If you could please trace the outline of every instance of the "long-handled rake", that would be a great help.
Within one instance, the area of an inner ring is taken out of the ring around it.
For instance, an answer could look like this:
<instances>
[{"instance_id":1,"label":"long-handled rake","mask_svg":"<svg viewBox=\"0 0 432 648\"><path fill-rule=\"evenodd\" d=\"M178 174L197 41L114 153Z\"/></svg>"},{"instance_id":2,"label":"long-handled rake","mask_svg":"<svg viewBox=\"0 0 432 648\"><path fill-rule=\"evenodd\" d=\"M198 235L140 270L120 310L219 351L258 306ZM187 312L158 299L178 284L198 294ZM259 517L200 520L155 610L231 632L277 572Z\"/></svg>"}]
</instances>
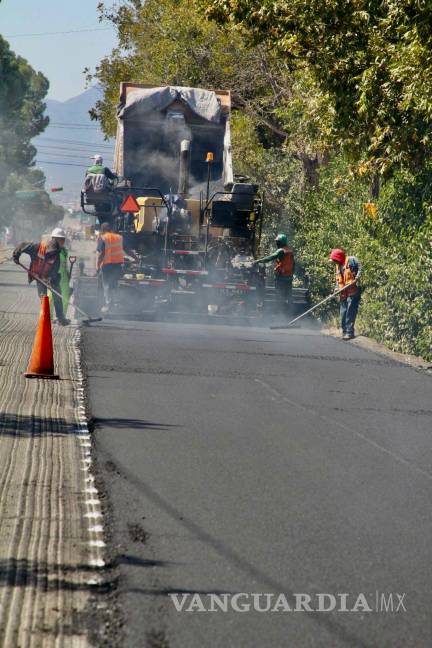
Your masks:
<instances>
[{"instance_id":1,"label":"long-handled rake","mask_svg":"<svg viewBox=\"0 0 432 648\"><path fill-rule=\"evenodd\" d=\"M19 262L18 261L18 265L28 272L28 274L38 281L48 289L61 298L62 298L62 295L41 278L36 275L28 268ZM82 315L85 317L82 321L83 324L88 325L92 323L102 321L102 317L92 318L75 304L74 303L74 308Z\"/></svg>"},{"instance_id":2,"label":"long-handled rake","mask_svg":"<svg viewBox=\"0 0 432 648\"><path fill-rule=\"evenodd\" d=\"M271 326L270 329L276 330L285 329L289 328L296 322L315 310L316 309L323 304L339 295L342 292L348 287L354 284L356 282L350 282L344 287L339 289L309 309L286 324L278 326Z\"/></svg>"}]
</instances>

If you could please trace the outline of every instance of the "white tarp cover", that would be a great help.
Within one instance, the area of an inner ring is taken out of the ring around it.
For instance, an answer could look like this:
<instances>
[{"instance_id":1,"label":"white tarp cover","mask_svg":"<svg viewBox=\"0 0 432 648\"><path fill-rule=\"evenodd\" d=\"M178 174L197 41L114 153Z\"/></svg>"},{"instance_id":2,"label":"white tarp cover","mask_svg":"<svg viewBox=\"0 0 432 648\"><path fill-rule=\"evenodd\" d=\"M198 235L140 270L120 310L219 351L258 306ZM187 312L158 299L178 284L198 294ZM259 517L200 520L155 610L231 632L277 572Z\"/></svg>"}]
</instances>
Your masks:
<instances>
[{"instance_id":1,"label":"white tarp cover","mask_svg":"<svg viewBox=\"0 0 432 648\"><path fill-rule=\"evenodd\" d=\"M164 86L166 87L144 88L139 88L131 90L127 93L126 105L120 107L118 115L121 118L126 118L136 110L142 113L154 111L162 111L172 104L174 100L179 99L186 103L194 113L208 121L219 123L221 113L220 102L215 92L208 90L177 86Z\"/></svg>"}]
</instances>

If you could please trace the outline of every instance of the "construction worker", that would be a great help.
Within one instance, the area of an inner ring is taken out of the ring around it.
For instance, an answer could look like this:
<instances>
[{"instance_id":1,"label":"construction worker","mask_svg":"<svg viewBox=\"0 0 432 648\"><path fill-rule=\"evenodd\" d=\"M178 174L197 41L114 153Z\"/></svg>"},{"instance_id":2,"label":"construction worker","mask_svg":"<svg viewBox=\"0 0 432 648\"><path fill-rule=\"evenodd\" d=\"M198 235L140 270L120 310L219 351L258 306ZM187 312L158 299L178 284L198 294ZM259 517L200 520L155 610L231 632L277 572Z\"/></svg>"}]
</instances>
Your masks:
<instances>
[{"instance_id":1,"label":"construction worker","mask_svg":"<svg viewBox=\"0 0 432 648\"><path fill-rule=\"evenodd\" d=\"M279 233L275 240L278 248L269 255L256 260L254 264L265 263L275 261L274 271L275 281L275 286L279 301L285 310L291 302L293 277L295 264L294 263L294 254L292 249L288 244L287 236L283 233Z\"/></svg>"},{"instance_id":2,"label":"construction worker","mask_svg":"<svg viewBox=\"0 0 432 648\"><path fill-rule=\"evenodd\" d=\"M60 228L55 228L51 235L51 239L47 242L41 241L40 243L26 242L21 243L13 252L13 259L15 263L19 264L21 254L29 254L31 261L29 272L29 284L34 278L37 282L37 288L39 297L47 295L47 287L39 281L37 281L38 277L53 288L56 292L61 293L60 278L60 253L64 246L66 237L64 230ZM58 324L62 326L67 326L71 322L64 316L62 297L53 293L54 306Z\"/></svg>"},{"instance_id":3,"label":"construction worker","mask_svg":"<svg viewBox=\"0 0 432 648\"><path fill-rule=\"evenodd\" d=\"M113 181L119 178L108 167L104 166L102 155L97 154L93 156L94 164L87 168L84 182L83 191L89 204L93 204L99 223L109 220L112 209L112 201Z\"/></svg>"},{"instance_id":4,"label":"construction worker","mask_svg":"<svg viewBox=\"0 0 432 648\"><path fill-rule=\"evenodd\" d=\"M109 181L113 181L119 177L111 171L108 167L104 166L102 155L96 154L90 159L94 160L94 164L87 168L86 172L86 176L93 175L103 175Z\"/></svg>"},{"instance_id":5,"label":"construction worker","mask_svg":"<svg viewBox=\"0 0 432 648\"><path fill-rule=\"evenodd\" d=\"M122 273L122 265L124 261L123 239L121 235L112 232L109 223L105 222L101 226L101 233L98 239L97 248L97 271L101 272L103 285L105 305L100 310L105 313L108 312L113 302L113 293L116 289Z\"/></svg>"},{"instance_id":6,"label":"construction worker","mask_svg":"<svg viewBox=\"0 0 432 648\"><path fill-rule=\"evenodd\" d=\"M330 260L334 262L336 271L336 290L346 287L339 295L340 305L340 311L342 334L344 340L349 340L355 338L355 322L360 302L361 294L361 290L357 282L361 275L361 267L356 257L352 256L347 256L344 250L340 249L333 249L330 254Z\"/></svg>"}]
</instances>

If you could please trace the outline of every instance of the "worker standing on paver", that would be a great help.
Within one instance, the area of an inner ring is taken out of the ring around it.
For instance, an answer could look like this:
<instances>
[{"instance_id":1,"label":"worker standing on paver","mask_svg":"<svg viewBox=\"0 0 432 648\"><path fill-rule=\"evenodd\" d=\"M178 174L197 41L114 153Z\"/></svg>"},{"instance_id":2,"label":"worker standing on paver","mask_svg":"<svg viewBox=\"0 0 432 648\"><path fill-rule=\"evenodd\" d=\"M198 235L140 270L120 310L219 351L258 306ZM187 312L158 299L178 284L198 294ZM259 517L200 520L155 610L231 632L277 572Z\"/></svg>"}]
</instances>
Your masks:
<instances>
[{"instance_id":1,"label":"worker standing on paver","mask_svg":"<svg viewBox=\"0 0 432 648\"><path fill-rule=\"evenodd\" d=\"M274 271L275 281L275 287L279 303L282 305L282 309L285 310L291 305L293 276L295 267L293 250L288 244L287 236L283 233L279 233L275 240L278 247L274 252L269 255L256 260L254 264L265 263L275 261Z\"/></svg>"},{"instance_id":2,"label":"worker standing on paver","mask_svg":"<svg viewBox=\"0 0 432 648\"><path fill-rule=\"evenodd\" d=\"M118 176L105 166L101 155L97 154L93 156L94 164L87 168L84 183L83 190L87 197L92 199L97 217L100 223L107 220L108 215L111 211L112 205L112 194L114 183Z\"/></svg>"},{"instance_id":3,"label":"worker standing on paver","mask_svg":"<svg viewBox=\"0 0 432 648\"><path fill-rule=\"evenodd\" d=\"M123 239L121 235L112 232L109 223L104 222L101 226L101 233L98 239L97 248L97 271L101 272L103 285L105 305L100 310L105 313L108 312L113 304L113 294L115 291L122 273L122 265L124 261Z\"/></svg>"},{"instance_id":4,"label":"worker standing on paver","mask_svg":"<svg viewBox=\"0 0 432 648\"><path fill-rule=\"evenodd\" d=\"M329 259L335 263L336 271L336 290L343 289L345 285L348 287L339 294L340 306L340 311L342 334L344 340L349 340L355 337L355 322L361 298L361 290L358 284L358 281L361 275L361 267L358 260L355 256L347 256L344 250L340 249L332 249Z\"/></svg>"},{"instance_id":5,"label":"worker standing on paver","mask_svg":"<svg viewBox=\"0 0 432 648\"><path fill-rule=\"evenodd\" d=\"M35 278L37 282L37 288L39 297L47 295L47 287L37 280L38 277L45 282L50 284L55 291L60 293L61 289L60 282L60 255L65 243L66 235L63 229L59 228L55 228L51 234L51 238L48 242L42 241L40 243L26 242L21 243L13 252L13 259L15 263L19 264L21 254L29 254L31 261L29 272L29 283ZM71 323L65 316L63 309L63 302L60 296L53 293L54 306L58 324L62 326L66 326Z\"/></svg>"},{"instance_id":6,"label":"worker standing on paver","mask_svg":"<svg viewBox=\"0 0 432 648\"><path fill-rule=\"evenodd\" d=\"M87 168L86 172L86 176L93 176L93 181L95 176L103 176L108 183L111 183L119 177L114 173L107 167L103 163L103 159L101 155L97 154L93 156L94 164ZM103 186L102 189L105 189L108 185L107 182L102 182ZM92 188L95 189L95 187Z\"/></svg>"}]
</instances>

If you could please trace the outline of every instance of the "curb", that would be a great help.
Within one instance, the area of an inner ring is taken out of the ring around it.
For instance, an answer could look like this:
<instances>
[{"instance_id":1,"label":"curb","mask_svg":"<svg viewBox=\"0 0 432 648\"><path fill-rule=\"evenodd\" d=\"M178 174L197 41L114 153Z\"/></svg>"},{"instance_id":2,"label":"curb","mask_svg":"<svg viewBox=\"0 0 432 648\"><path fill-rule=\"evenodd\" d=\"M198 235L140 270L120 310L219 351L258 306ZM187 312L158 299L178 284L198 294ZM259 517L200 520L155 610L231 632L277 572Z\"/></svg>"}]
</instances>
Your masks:
<instances>
[{"instance_id":1,"label":"curb","mask_svg":"<svg viewBox=\"0 0 432 648\"><path fill-rule=\"evenodd\" d=\"M351 344L387 357L401 363L423 371L428 375L432 375L432 364L426 360L420 357L401 353L390 350L384 345L364 335L359 335L352 340L344 342L346 344ZM341 339L339 328L333 327L322 327L322 334Z\"/></svg>"}]
</instances>

